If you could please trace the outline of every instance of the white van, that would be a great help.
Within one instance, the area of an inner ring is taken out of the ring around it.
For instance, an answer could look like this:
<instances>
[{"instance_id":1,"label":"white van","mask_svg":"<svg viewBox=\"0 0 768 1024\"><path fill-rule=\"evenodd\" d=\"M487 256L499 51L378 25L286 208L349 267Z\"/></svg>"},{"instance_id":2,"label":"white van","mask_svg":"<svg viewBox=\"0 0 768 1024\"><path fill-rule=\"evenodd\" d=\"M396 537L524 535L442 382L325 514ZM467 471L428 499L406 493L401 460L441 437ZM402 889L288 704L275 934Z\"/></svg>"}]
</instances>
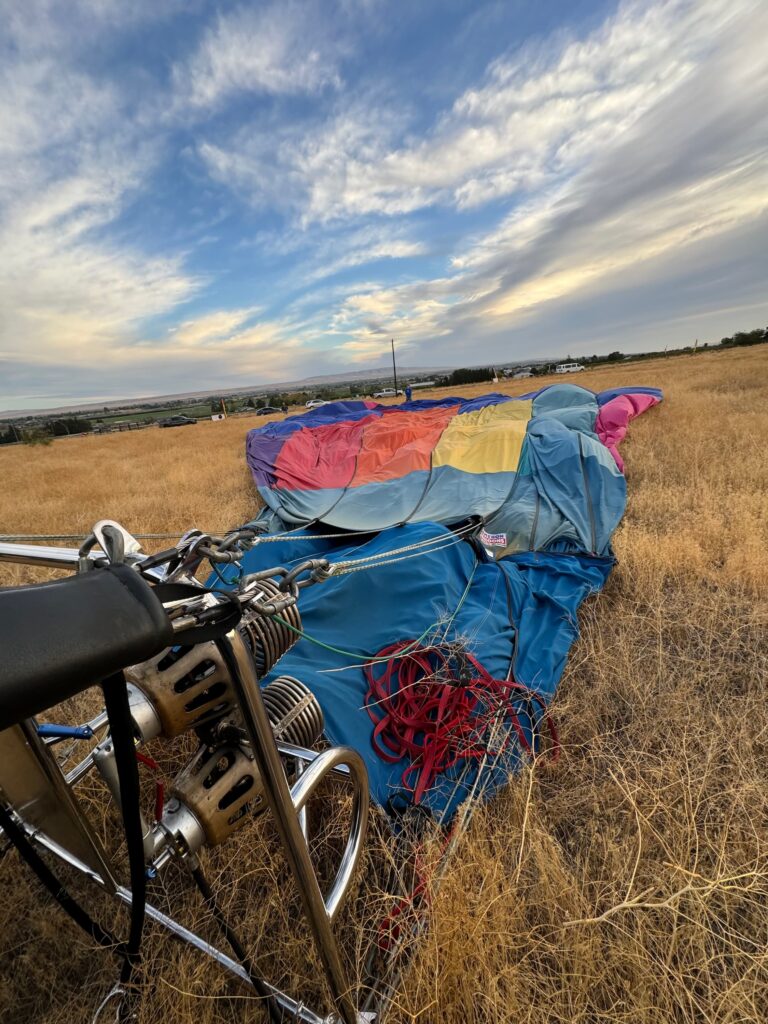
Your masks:
<instances>
[{"instance_id":1,"label":"white van","mask_svg":"<svg viewBox=\"0 0 768 1024\"><path fill-rule=\"evenodd\" d=\"M556 365L555 373L560 374L579 372L583 371L586 368L581 364L573 362Z\"/></svg>"}]
</instances>

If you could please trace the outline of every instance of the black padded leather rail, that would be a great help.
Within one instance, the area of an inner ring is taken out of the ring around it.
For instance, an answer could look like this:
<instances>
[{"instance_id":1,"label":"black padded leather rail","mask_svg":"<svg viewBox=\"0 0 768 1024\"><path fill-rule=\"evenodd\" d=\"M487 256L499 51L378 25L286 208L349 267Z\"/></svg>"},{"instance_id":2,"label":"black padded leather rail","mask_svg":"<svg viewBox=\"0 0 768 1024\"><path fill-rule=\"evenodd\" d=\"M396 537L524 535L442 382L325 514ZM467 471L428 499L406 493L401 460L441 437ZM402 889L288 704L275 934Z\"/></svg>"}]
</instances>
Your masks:
<instances>
[{"instance_id":1,"label":"black padded leather rail","mask_svg":"<svg viewBox=\"0 0 768 1024\"><path fill-rule=\"evenodd\" d=\"M169 619L149 585L132 569L121 564L104 567L48 583L0 589L0 730L41 712L130 665L146 660L174 642Z\"/></svg>"}]
</instances>

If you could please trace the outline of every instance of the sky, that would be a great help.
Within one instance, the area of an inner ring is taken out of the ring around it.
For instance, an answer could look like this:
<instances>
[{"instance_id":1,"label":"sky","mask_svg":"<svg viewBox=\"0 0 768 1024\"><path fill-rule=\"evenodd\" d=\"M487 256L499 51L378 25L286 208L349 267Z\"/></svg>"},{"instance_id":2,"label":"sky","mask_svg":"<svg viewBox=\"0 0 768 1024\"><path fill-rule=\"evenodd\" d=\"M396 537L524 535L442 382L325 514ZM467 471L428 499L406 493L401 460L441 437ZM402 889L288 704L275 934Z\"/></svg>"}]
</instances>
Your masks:
<instances>
[{"instance_id":1,"label":"sky","mask_svg":"<svg viewBox=\"0 0 768 1024\"><path fill-rule=\"evenodd\" d=\"M392 337L402 366L460 366L691 344L768 324L768 5L761 0L678 0L618 3L571 0L284 0L244 3L167 0L0 0L0 410L260 384L384 365Z\"/></svg>"}]
</instances>

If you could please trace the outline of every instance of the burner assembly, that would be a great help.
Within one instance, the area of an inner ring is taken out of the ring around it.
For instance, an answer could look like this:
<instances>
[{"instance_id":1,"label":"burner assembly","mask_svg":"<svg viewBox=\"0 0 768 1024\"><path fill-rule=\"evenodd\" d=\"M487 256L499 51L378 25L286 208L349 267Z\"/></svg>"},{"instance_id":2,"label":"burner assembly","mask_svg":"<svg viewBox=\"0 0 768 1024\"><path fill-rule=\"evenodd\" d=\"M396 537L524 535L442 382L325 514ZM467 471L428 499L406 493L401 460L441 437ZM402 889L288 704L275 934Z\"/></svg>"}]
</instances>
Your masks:
<instances>
[{"instance_id":1,"label":"burner assembly","mask_svg":"<svg viewBox=\"0 0 768 1024\"><path fill-rule=\"evenodd\" d=\"M189 646L180 645L166 648L153 658L125 670L135 734L139 745L159 738L172 740L193 729L202 740L195 754L174 779L161 818L150 827L143 821L145 851L159 869L172 855L193 856L204 845L217 846L266 808L261 777L240 715L229 666L215 640ZM261 688L261 695L276 741L310 749L322 736L324 725L323 711L311 691L297 678L283 675ZM247 609L237 630L263 673L267 673L294 643L302 626L297 607L290 608L292 629ZM93 750L92 759L118 805L121 799L112 741L108 737ZM276 588L262 580L261 590L272 599Z\"/></svg>"},{"instance_id":2,"label":"burner assembly","mask_svg":"<svg viewBox=\"0 0 768 1024\"><path fill-rule=\"evenodd\" d=\"M365 842L369 801L368 777L361 755L349 747L329 747L324 741L324 716L316 697L301 680L285 674L263 682L303 632L297 600L302 587L322 581L327 562L309 560L290 572L279 567L240 577L231 591L207 589L195 577L203 561L235 564L256 538L247 527L218 538L190 530L173 549L145 556L136 540L116 522L99 522L79 550L0 544L0 560L76 570L75 575L50 583L0 591L0 631L11 653L0 692L0 827L62 907L92 937L124 959L121 983L106 997L127 1005L131 970L138 956L145 914L254 989L272 1021L360 1023L333 925L354 878ZM333 1016L321 1016L257 975L253 962L221 910L203 872L199 852L225 843L237 832L269 812L293 877L333 1004ZM334 879L323 893L309 852L306 805L329 776L351 790L349 831ZM147 884L173 859L186 868L235 957L223 952L147 901ZM131 927L127 942L106 932L71 896L40 860L37 847L63 861L130 907ZM113 860L77 791L78 783L93 770L99 774L123 820L128 867ZM81 726L41 724L34 717L93 685L102 686L106 709ZM154 756L196 737L196 750L167 785L156 775L155 805L151 815L141 799L137 761L160 773ZM68 772L64 768L77 741L89 744L88 753ZM51 624L42 639L35 624L43 619Z\"/></svg>"}]
</instances>

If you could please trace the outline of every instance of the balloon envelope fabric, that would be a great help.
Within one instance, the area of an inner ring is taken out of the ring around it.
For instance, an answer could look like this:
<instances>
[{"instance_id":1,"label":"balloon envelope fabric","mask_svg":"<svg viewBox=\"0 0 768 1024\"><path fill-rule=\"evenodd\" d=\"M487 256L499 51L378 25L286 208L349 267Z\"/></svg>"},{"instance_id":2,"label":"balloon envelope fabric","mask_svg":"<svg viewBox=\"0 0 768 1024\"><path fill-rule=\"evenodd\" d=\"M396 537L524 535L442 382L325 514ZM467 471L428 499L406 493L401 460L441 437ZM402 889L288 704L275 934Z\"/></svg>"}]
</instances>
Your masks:
<instances>
[{"instance_id":1,"label":"balloon envelope fabric","mask_svg":"<svg viewBox=\"0 0 768 1024\"><path fill-rule=\"evenodd\" d=\"M661 401L661 392L648 388L625 388L597 394L569 384L553 386L515 400L503 395L416 401L385 407L368 402L333 403L248 433L247 458L267 506L253 524L265 536L241 561L245 574L279 565L290 568L307 559L323 557L336 564L354 562L362 571L343 572L300 592L303 634L263 682L282 674L297 676L314 692L324 710L328 740L356 748L367 763L372 798L387 810L398 813L414 796L406 783L409 757L387 762L375 752L373 719L366 708L366 663L394 643L448 644L464 649L496 680L514 679L548 703L554 694L577 631L577 611L582 599L602 588L614 563L609 540L625 508L626 488L617 447L633 417ZM516 767L521 747L510 743L503 756L458 762L437 776L419 803L442 822L449 821L464 798L492 793ZM213 586L234 586L237 568L226 566ZM529 740L535 715L529 707L519 718Z\"/></svg>"},{"instance_id":2,"label":"balloon envelope fabric","mask_svg":"<svg viewBox=\"0 0 768 1024\"><path fill-rule=\"evenodd\" d=\"M367 687L363 665L391 643L422 638L425 645L436 639L463 645L495 679L511 677L536 691L546 703L553 697L570 647L577 634L576 610L583 599L603 586L614 560L610 559L530 552L493 561L482 550L438 524L420 523L391 529L356 544L324 540L293 540L289 534L279 541L256 545L241 561L245 574L278 564L290 568L308 558L325 556L332 562L389 555L403 547L435 540L410 557L384 557L375 568L334 577L299 592L303 634L265 679L265 684L280 675L295 676L312 690L324 710L328 740L357 749L367 764L372 798L386 810L397 811L410 801L402 780L409 760L386 764L372 747L373 723L364 705ZM442 821L448 821L460 803L476 789L478 765L461 763L434 782L422 804ZM481 781L482 793L490 793L514 771L517 755L512 749L508 756L489 766ZM234 566L219 570L225 581L235 580Z\"/></svg>"},{"instance_id":3,"label":"balloon envelope fabric","mask_svg":"<svg viewBox=\"0 0 768 1024\"><path fill-rule=\"evenodd\" d=\"M373 532L412 522L436 522L450 525L474 515L484 519L485 544L497 557L530 549L605 554L624 509L626 490L617 448L630 419L661 400L661 391L649 388L622 388L597 394L572 384L551 386L516 399L496 393L470 399L450 397L384 406L369 401L335 402L248 432L247 459L266 507L258 520L269 533L317 523L343 530Z\"/></svg>"}]
</instances>

